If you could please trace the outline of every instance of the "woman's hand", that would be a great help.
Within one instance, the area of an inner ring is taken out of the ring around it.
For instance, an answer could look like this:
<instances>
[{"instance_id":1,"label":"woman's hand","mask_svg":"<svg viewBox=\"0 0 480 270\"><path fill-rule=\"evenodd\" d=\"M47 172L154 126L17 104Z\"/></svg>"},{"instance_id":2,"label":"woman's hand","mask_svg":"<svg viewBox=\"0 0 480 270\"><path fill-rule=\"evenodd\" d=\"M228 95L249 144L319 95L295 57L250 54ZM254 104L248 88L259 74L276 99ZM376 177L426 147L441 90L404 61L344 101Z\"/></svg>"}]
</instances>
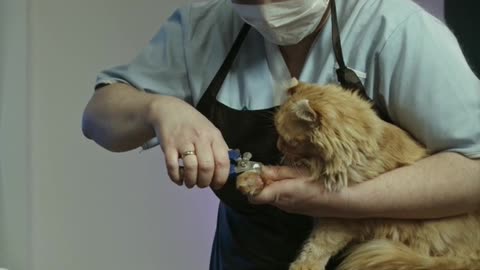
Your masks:
<instances>
[{"instance_id":1,"label":"woman's hand","mask_svg":"<svg viewBox=\"0 0 480 270\"><path fill-rule=\"evenodd\" d=\"M307 170L282 166L274 167L265 166L262 172L262 176L273 182L265 187L258 195L249 197L251 204L270 204L287 212L317 217L341 217L346 216L345 199L346 192L342 191L338 192L329 192L325 189L322 181L312 179Z\"/></svg>"},{"instance_id":2,"label":"woman's hand","mask_svg":"<svg viewBox=\"0 0 480 270\"><path fill-rule=\"evenodd\" d=\"M215 189L221 188L225 183L228 177L230 163L228 155L228 147L220 131L205 117L193 107L187 103L177 98L164 96L159 96L151 105L149 116L149 122L154 129L159 141L165 156L167 170L172 181L179 185L185 184L189 188L196 186L203 188L210 186ZM182 175L181 174L179 168L179 158L183 158L184 168ZM190 151L190 154L184 155Z\"/></svg>"},{"instance_id":3,"label":"woman's hand","mask_svg":"<svg viewBox=\"0 0 480 270\"><path fill-rule=\"evenodd\" d=\"M338 192L327 192L324 188L322 181L310 180L306 171L284 167L264 167L265 174L274 182L265 187L263 191L256 196L251 198L252 203L273 205L288 212L302 214L317 217L362 218L424 219L435 219L459 215L478 211L480 198L480 161L467 158L459 154L451 152L445 152L436 154L421 160L411 165L399 168L380 175L373 179L344 188Z\"/></svg>"}]
</instances>

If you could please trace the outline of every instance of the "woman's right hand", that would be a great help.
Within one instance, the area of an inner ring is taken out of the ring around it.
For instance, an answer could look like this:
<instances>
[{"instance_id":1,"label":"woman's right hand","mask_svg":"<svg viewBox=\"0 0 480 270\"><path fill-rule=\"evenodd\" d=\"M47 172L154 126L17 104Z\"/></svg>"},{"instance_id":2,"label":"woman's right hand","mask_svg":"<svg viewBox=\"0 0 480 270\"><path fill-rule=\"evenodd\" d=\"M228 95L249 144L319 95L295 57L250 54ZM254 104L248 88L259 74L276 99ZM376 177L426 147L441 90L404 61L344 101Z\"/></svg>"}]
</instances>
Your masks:
<instances>
[{"instance_id":1,"label":"woman's right hand","mask_svg":"<svg viewBox=\"0 0 480 270\"><path fill-rule=\"evenodd\" d=\"M224 185L228 177L230 163L228 155L228 147L220 131L204 116L189 104L177 98L165 96L159 96L154 99L149 109L148 121L154 129L164 153L168 174L172 181L179 185L185 184L188 188L192 188L196 186L203 188L210 186L214 189L219 189ZM179 164L179 158L183 159L184 166L183 173L180 173ZM194 154L186 155L182 157L182 154L192 150Z\"/></svg>"}]
</instances>

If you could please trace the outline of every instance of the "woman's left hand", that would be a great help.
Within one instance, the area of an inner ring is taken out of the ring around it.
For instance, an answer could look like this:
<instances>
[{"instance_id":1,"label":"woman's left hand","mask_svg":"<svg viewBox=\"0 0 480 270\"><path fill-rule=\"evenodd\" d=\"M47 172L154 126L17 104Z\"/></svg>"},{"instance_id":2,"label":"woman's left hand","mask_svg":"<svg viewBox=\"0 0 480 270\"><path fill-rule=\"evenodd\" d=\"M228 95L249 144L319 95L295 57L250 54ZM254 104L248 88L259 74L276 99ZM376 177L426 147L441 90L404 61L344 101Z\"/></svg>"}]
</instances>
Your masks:
<instances>
[{"instance_id":1,"label":"woman's left hand","mask_svg":"<svg viewBox=\"0 0 480 270\"><path fill-rule=\"evenodd\" d=\"M326 191L322 180L313 180L306 169L288 167L284 166L264 166L261 177L265 177L274 182L265 187L258 195L249 197L251 204L270 204L286 212L317 217L343 217L348 216L345 205L346 202L345 197L346 193L345 190L338 192L330 192Z\"/></svg>"}]
</instances>

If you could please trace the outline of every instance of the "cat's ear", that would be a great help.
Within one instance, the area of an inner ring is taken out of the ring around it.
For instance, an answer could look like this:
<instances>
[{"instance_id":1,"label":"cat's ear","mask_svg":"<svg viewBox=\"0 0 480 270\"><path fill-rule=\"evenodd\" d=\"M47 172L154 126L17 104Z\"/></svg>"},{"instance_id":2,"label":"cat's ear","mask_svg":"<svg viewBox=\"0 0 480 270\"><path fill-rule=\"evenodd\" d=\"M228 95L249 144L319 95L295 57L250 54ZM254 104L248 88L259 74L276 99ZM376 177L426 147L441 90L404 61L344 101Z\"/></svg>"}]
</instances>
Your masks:
<instances>
[{"instance_id":1,"label":"cat's ear","mask_svg":"<svg viewBox=\"0 0 480 270\"><path fill-rule=\"evenodd\" d=\"M294 112L299 119L309 122L314 122L316 121L318 116L317 114L310 105L309 100L305 99L304 99L297 101L294 108Z\"/></svg>"}]
</instances>

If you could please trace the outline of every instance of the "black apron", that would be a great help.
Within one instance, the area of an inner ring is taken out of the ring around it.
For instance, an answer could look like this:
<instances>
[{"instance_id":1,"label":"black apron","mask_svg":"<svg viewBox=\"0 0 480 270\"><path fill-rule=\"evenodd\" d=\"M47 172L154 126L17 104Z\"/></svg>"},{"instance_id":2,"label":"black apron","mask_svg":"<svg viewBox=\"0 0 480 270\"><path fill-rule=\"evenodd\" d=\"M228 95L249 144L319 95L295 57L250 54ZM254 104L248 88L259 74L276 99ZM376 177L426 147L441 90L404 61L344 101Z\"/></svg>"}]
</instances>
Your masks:
<instances>
[{"instance_id":1,"label":"black apron","mask_svg":"<svg viewBox=\"0 0 480 270\"><path fill-rule=\"evenodd\" d=\"M214 192L220 200L216 231L211 254L210 270L288 270L290 263L294 260L312 229L313 221L311 217L286 213L274 207L267 205L251 205L245 196L235 189L235 179L229 179L223 188ZM249 24L244 24L225 60L195 108L203 114L221 131L230 149L238 149L242 152L251 152L254 160L269 165L279 165L281 155L276 147L277 134L273 124L273 117L276 107L262 110L235 110L217 101L217 95L250 28ZM336 20L335 2L330 0L334 32L333 37L336 57L340 67L337 72L340 83L348 89L357 89L361 92L365 93L363 85L354 72L346 67L343 58Z\"/></svg>"}]
</instances>

